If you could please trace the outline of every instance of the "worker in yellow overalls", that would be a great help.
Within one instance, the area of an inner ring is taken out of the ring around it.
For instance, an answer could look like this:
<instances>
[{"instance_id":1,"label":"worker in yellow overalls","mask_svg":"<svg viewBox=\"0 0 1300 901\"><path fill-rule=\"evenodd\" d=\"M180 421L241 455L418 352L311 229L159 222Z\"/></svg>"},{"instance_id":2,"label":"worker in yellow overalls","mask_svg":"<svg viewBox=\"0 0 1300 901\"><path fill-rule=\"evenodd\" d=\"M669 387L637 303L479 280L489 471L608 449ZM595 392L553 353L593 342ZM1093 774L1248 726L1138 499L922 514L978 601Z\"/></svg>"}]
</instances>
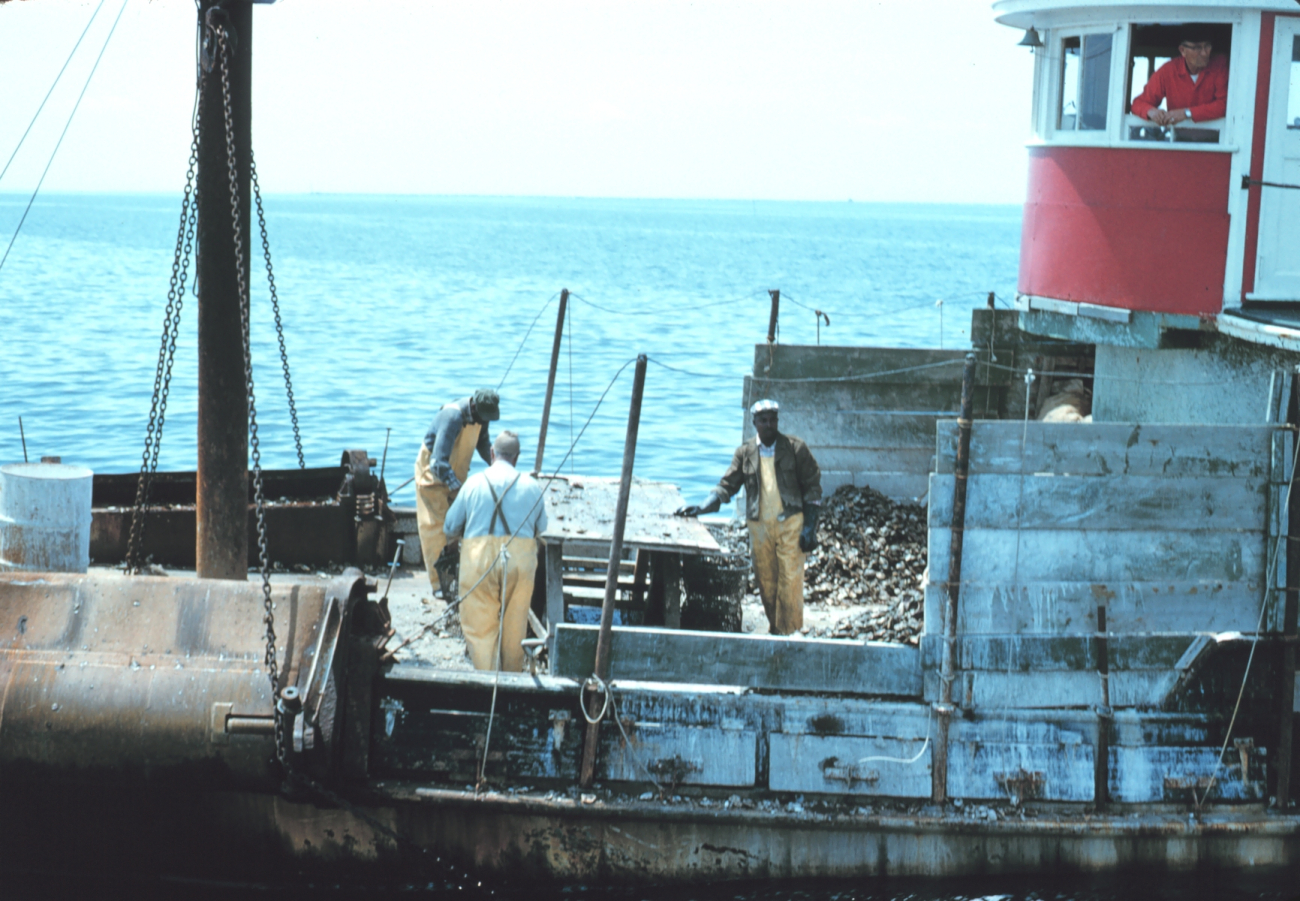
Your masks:
<instances>
[{"instance_id":1,"label":"worker in yellow overalls","mask_svg":"<svg viewBox=\"0 0 1300 901\"><path fill-rule=\"evenodd\" d=\"M420 448L415 465L415 481L417 488L417 522L424 562L435 594L442 588L435 565L446 543L443 525L448 508L467 477L474 450L489 464L491 443L486 424L499 418L499 395L495 390L483 388L475 391L473 395L447 404L441 408L431 425Z\"/></svg>"},{"instance_id":2,"label":"worker in yellow overalls","mask_svg":"<svg viewBox=\"0 0 1300 901\"><path fill-rule=\"evenodd\" d=\"M816 527L822 495L819 465L806 445L801 439L778 432L778 404L772 400L760 400L750 408L756 438L741 445L735 452L731 464L704 504L681 507L676 514L691 517L718 511L722 503L730 500L743 486L746 492L746 517L750 535L755 574L771 634L784 636L801 630L803 623L803 578L806 555L817 548Z\"/></svg>"},{"instance_id":3,"label":"worker in yellow overalls","mask_svg":"<svg viewBox=\"0 0 1300 901\"><path fill-rule=\"evenodd\" d=\"M469 656L476 670L522 671L525 655L522 643L526 636L537 565L537 537L547 526L543 487L535 478L515 470L521 447L516 433L504 430L492 445L492 466L469 477L447 513L444 528L447 538L461 540L459 592L463 595L460 618Z\"/></svg>"}]
</instances>

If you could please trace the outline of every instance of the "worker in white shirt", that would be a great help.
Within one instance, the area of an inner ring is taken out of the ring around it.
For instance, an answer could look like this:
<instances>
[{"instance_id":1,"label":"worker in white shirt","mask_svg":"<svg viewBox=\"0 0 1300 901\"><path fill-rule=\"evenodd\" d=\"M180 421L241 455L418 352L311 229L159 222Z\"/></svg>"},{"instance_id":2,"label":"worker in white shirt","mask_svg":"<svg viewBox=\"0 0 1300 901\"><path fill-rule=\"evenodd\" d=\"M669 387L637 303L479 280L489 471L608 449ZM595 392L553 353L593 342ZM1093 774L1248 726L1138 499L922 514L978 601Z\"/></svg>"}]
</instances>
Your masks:
<instances>
[{"instance_id":1,"label":"worker in white shirt","mask_svg":"<svg viewBox=\"0 0 1300 901\"><path fill-rule=\"evenodd\" d=\"M448 539L461 539L459 586L468 593L461 602L460 619L472 664L480 670L522 671L525 654L521 643L525 638L537 564L537 535L546 529L547 521L542 485L528 474L515 471L521 445L515 432L503 431L492 445L490 468L468 478L447 513L443 528Z\"/></svg>"}]
</instances>

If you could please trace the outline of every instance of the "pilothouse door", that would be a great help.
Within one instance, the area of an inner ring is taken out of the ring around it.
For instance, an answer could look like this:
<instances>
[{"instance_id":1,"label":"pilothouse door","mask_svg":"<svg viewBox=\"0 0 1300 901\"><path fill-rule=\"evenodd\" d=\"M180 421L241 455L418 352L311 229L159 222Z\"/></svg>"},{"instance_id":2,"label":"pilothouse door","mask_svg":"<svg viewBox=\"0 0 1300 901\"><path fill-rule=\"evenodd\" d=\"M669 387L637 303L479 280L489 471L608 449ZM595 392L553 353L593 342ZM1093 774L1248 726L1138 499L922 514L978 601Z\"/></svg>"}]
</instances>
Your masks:
<instances>
[{"instance_id":1,"label":"pilothouse door","mask_svg":"<svg viewBox=\"0 0 1300 901\"><path fill-rule=\"evenodd\" d=\"M1300 186L1300 20L1280 16L1276 19L1263 172L1254 176L1265 181ZM1300 301L1300 190L1265 186L1261 188L1258 252L1255 287L1247 299L1260 300Z\"/></svg>"}]
</instances>

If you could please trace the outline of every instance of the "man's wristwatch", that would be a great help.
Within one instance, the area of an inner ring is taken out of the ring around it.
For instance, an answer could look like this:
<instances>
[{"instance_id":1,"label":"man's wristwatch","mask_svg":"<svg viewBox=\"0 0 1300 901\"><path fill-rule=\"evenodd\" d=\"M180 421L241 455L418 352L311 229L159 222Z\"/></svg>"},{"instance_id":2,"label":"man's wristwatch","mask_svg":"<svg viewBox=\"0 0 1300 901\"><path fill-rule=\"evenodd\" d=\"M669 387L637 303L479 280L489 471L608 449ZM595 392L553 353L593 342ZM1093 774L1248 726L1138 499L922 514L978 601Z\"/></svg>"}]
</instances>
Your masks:
<instances>
[{"instance_id":1,"label":"man's wristwatch","mask_svg":"<svg viewBox=\"0 0 1300 901\"><path fill-rule=\"evenodd\" d=\"M1190 109L1184 109L1185 117L1189 122L1192 118L1192 115Z\"/></svg>"}]
</instances>

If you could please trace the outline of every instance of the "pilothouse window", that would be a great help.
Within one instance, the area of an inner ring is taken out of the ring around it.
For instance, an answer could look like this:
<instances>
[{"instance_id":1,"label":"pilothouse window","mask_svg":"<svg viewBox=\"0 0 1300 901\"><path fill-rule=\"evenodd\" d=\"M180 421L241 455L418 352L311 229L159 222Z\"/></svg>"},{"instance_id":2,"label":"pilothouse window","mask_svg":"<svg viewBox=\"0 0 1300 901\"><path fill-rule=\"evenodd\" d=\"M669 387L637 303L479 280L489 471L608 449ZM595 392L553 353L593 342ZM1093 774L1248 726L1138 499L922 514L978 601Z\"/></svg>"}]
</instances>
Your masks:
<instances>
[{"instance_id":1,"label":"pilothouse window","mask_svg":"<svg viewBox=\"0 0 1300 901\"><path fill-rule=\"evenodd\" d=\"M1127 69L1127 112L1125 133L1130 140L1178 142L1216 142L1220 140L1233 26L1223 23L1159 23L1133 25L1130 34L1130 51ZM1183 52L1179 49L1185 44L1202 55L1193 57L1193 62L1206 67L1193 82L1189 80ZM1190 109L1196 113L1192 120L1161 121L1164 113ZM1288 122L1294 121L1294 116L1288 114Z\"/></svg>"},{"instance_id":2,"label":"pilothouse window","mask_svg":"<svg viewBox=\"0 0 1300 901\"><path fill-rule=\"evenodd\" d=\"M1102 130L1106 128L1113 35L1108 33L1067 37L1062 40L1061 103L1057 124L1058 131Z\"/></svg>"}]
</instances>

